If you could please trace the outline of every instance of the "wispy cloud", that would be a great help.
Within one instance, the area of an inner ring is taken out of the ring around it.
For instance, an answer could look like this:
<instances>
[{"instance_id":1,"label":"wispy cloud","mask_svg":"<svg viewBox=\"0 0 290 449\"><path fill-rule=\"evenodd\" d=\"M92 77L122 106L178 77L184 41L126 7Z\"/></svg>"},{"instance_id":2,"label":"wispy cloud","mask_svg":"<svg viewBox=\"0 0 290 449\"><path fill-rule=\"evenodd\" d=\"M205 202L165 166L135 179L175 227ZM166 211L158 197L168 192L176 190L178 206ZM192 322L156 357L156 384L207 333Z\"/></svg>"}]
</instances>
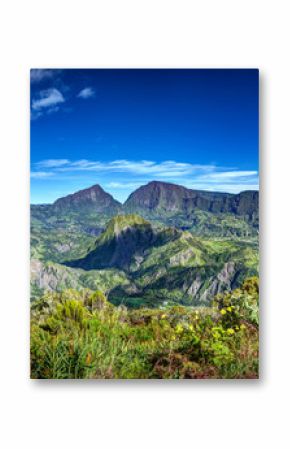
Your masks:
<instances>
[{"instance_id":1,"label":"wispy cloud","mask_svg":"<svg viewBox=\"0 0 290 449\"><path fill-rule=\"evenodd\" d=\"M116 189L124 189L137 188L141 186L144 182L111 182L106 184L106 187ZM146 181L145 182L146 184Z\"/></svg>"},{"instance_id":2,"label":"wispy cloud","mask_svg":"<svg viewBox=\"0 0 290 449\"><path fill-rule=\"evenodd\" d=\"M185 186L194 190L200 190L218 192L236 193L240 193L241 191L252 190L259 190L259 184L247 184L249 183L237 184L232 183L224 184L204 184L194 183L190 185L185 185Z\"/></svg>"},{"instance_id":3,"label":"wispy cloud","mask_svg":"<svg viewBox=\"0 0 290 449\"><path fill-rule=\"evenodd\" d=\"M145 160L135 161L124 159L109 161L95 161L84 159L73 161L66 159L49 159L37 162L34 166L35 171L31 177L46 179L44 173L51 173L47 176L56 176L60 179L64 179L64 177L72 179L81 176L85 179L93 179L102 184L109 189L118 190L129 192L150 181L157 180L180 184L193 189L230 192L236 193L243 190L258 190L258 172L255 170L238 170L235 168L229 168L217 166L213 164L193 164L185 162L169 161L158 162Z\"/></svg>"},{"instance_id":4,"label":"wispy cloud","mask_svg":"<svg viewBox=\"0 0 290 449\"><path fill-rule=\"evenodd\" d=\"M65 102L65 98L59 90L55 88L48 88L50 89L41 90L37 95L32 98L31 107L31 120L35 120L44 115L45 114L51 114L56 112L60 109L60 105Z\"/></svg>"},{"instance_id":5,"label":"wispy cloud","mask_svg":"<svg viewBox=\"0 0 290 449\"><path fill-rule=\"evenodd\" d=\"M62 94L59 90L54 88L50 88L39 92L38 97L33 99L32 102L32 109L36 111L39 111L45 109L49 110L49 109L53 108L57 105L65 102L65 100Z\"/></svg>"},{"instance_id":6,"label":"wispy cloud","mask_svg":"<svg viewBox=\"0 0 290 449\"><path fill-rule=\"evenodd\" d=\"M94 97L95 93L94 89L90 88L92 87L87 87L83 89L82 89L77 96L78 98L87 99L93 97Z\"/></svg>"},{"instance_id":7,"label":"wispy cloud","mask_svg":"<svg viewBox=\"0 0 290 449\"><path fill-rule=\"evenodd\" d=\"M186 163L182 163L174 161L169 161L157 162L145 160L137 161L132 161L124 159L106 162L98 161L91 161L84 159L67 163L65 166L60 168L59 171L82 171L101 172L124 173L131 173L135 175L154 175L162 178L177 177L181 177L196 173L204 173L209 172L215 169L215 165L203 165Z\"/></svg>"},{"instance_id":8,"label":"wispy cloud","mask_svg":"<svg viewBox=\"0 0 290 449\"><path fill-rule=\"evenodd\" d=\"M37 172L33 171L30 174L31 178L41 179L50 177L54 175L54 173L52 172L36 171Z\"/></svg>"},{"instance_id":9,"label":"wispy cloud","mask_svg":"<svg viewBox=\"0 0 290 449\"><path fill-rule=\"evenodd\" d=\"M35 164L35 167L40 168L55 168L69 164L71 162L67 159L49 159L47 160L43 160Z\"/></svg>"},{"instance_id":10,"label":"wispy cloud","mask_svg":"<svg viewBox=\"0 0 290 449\"><path fill-rule=\"evenodd\" d=\"M257 176L258 172L256 171L226 171L228 172L223 172L211 173L207 175L206 176L207 179L220 181L222 179L244 178L255 176Z\"/></svg>"},{"instance_id":11,"label":"wispy cloud","mask_svg":"<svg viewBox=\"0 0 290 449\"><path fill-rule=\"evenodd\" d=\"M259 190L259 185L258 172L253 170L249 171L236 170L230 171L220 171L216 170L206 175L202 175L195 177L189 182L185 183L186 187L194 189L227 192L233 193L237 193L244 190Z\"/></svg>"},{"instance_id":12,"label":"wispy cloud","mask_svg":"<svg viewBox=\"0 0 290 449\"><path fill-rule=\"evenodd\" d=\"M30 73L30 77L31 83L38 83L44 80L52 79L54 75L57 71L56 70L48 69L31 69Z\"/></svg>"}]
</instances>

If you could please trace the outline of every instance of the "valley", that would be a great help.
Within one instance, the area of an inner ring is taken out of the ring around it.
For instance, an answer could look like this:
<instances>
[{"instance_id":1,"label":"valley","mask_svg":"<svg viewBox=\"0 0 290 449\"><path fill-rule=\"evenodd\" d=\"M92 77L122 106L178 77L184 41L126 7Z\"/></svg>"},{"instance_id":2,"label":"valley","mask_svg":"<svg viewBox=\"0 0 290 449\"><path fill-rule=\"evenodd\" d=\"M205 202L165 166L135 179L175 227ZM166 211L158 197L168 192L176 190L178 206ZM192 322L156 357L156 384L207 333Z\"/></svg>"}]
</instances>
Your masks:
<instances>
[{"instance_id":1,"label":"valley","mask_svg":"<svg viewBox=\"0 0 290 449\"><path fill-rule=\"evenodd\" d=\"M245 279L258 274L258 191L242 192L236 195L192 190L177 185L154 181L134 191L123 205L97 185L60 199L50 205L31 205L31 297L33 301L47 292L60 292L64 289L71 288L81 291L85 289L92 291L98 289L104 293L112 304L133 308L148 307L154 308L177 304L189 306L208 306L217 294L239 287Z\"/></svg>"}]
</instances>

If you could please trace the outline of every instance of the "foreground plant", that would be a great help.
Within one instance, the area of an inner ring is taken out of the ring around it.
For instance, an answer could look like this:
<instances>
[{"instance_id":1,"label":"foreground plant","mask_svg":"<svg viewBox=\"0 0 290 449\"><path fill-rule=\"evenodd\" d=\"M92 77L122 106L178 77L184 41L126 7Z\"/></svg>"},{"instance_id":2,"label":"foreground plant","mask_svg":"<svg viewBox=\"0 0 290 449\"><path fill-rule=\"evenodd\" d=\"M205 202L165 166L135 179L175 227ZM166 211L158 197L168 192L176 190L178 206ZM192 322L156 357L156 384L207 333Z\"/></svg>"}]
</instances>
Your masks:
<instances>
[{"instance_id":1,"label":"foreground plant","mask_svg":"<svg viewBox=\"0 0 290 449\"><path fill-rule=\"evenodd\" d=\"M61 293L48 293L32 305L31 317L31 377L46 379L87 378L164 378L172 379L185 378L258 378L258 278L251 278L245 282L241 288L218 296L211 308L192 308L177 306L164 309L147 309L127 310L124 306L116 307L109 303L102 292L66 290Z\"/></svg>"}]
</instances>

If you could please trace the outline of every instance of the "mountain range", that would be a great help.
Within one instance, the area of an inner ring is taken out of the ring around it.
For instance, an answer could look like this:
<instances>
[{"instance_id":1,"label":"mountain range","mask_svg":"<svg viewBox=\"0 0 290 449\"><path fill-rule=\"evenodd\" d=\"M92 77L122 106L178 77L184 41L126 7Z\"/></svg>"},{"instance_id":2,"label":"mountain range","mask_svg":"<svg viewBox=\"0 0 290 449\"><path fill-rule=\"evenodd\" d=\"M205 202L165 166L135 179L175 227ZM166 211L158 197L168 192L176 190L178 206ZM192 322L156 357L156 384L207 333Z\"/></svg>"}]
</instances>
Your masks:
<instances>
[{"instance_id":1,"label":"mountain range","mask_svg":"<svg viewBox=\"0 0 290 449\"><path fill-rule=\"evenodd\" d=\"M157 181L153 181L133 191L123 205L106 192L97 184L91 187L66 196L57 200L51 205L51 209L55 212L69 210L73 209L77 211L90 210L111 214L115 214L122 211L129 213L134 213L138 212L157 215L182 213L188 215L196 209L208 212L219 213L230 213L251 218L257 214L258 210L258 202L259 196L258 191L246 191L236 194L213 192L194 190L178 185Z\"/></svg>"},{"instance_id":2,"label":"mountain range","mask_svg":"<svg viewBox=\"0 0 290 449\"><path fill-rule=\"evenodd\" d=\"M258 248L259 192L247 191L236 194L199 191L168 183L153 181L133 192L123 205L97 185L59 199L50 205L31 205L32 298L36 298L46 290L58 290L71 287L80 289L87 288L94 290L96 286L104 291L111 302L136 307L143 305L153 307L170 302L190 305L202 303L206 304L219 292L239 286L246 277L258 273Z\"/></svg>"},{"instance_id":3,"label":"mountain range","mask_svg":"<svg viewBox=\"0 0 290 449\"><path fill-rule=\"evenodd\" d=\"M214 226L217 215L221 218L229 217L236 218L236 225L241 217L249 226L247 230L243 225L245 234L256 233L258 228L259 191L245 191L238 194L222 193L193 190L175 184L153 181L146 185L142 186L132 193L123 205L117 201L100 186L96 185L59 199L50 205L32 205L32 216L39 220L54 217L53 221L61 223L69 214L74 221L81 225L85 214L85 226L92 222L93 228L96 224L96 217L111 217L117 214L138 214L155 222L178 227L191 228L204 234L208 226L210 235L215 233ZM239 226L232 226L233 234L242 231ZM102 226L107 221L102 219L97 222ZM227 227L225 222L223 232L227 232ZM217 233L221 232L220 228Z\"/></svg>"}]
</instances>

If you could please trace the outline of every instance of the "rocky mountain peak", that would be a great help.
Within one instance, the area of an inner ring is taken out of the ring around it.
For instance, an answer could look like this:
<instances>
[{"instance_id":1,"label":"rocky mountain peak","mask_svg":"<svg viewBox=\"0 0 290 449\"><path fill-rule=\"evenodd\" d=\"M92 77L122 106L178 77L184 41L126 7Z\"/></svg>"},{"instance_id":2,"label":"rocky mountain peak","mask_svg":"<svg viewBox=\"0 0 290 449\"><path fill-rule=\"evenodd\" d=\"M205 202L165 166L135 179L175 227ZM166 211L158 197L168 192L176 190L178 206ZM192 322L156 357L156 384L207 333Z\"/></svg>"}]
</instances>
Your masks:
<instances>
[{"instance_id":1,"label":"rocky mountain peak","mask_svg":"<svg viewBox=\"0 0 290 449\"><path fill-rule=\"evenodd\" d=\"M81 209L86 208L86 209L90 208L95 211L100 212L112 212L116 213L121 206L121 204L117 201L108 193L104 191L100 185L97 184L90 187L56 200L53 205L55 209L60 210L68 208L72 208Z\"/></svg>"}]
</instances>

